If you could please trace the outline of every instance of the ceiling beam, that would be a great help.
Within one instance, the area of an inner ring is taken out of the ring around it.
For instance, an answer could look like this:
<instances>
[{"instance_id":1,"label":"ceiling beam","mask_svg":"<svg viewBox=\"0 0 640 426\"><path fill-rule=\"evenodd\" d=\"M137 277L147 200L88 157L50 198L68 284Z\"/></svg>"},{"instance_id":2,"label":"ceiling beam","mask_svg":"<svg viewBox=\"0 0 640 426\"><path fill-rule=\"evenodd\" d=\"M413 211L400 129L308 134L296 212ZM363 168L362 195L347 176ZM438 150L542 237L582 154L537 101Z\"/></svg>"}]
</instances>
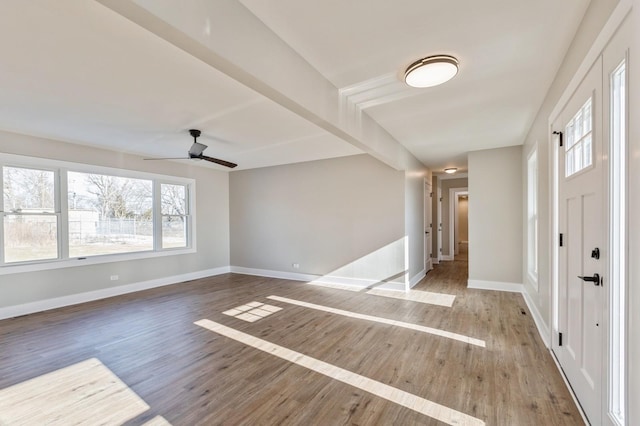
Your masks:
<instances>
[{"instance_id":1,"label":"ceiling beam","mask_svg":"<svg viewBox=\"0 0 640 426\"><path fill-rule=\"evenodd\" d=\"M239 82L398 170L414 169L419 162L409 151L368 115L349 100L340 96L339 90L243 5L235 0L184 2L177 3L173 0L96 0L103 5Z\"/></svg>"}]
</instances>

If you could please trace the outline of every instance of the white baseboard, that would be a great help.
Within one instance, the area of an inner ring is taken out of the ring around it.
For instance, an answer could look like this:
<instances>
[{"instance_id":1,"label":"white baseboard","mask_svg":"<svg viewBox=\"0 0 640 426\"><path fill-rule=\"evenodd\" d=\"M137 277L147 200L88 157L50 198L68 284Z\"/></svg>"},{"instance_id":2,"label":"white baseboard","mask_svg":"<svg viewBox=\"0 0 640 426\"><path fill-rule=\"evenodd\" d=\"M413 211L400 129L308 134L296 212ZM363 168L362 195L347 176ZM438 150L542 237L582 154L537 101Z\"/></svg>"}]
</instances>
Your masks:
<instances>
[{"instance_id":1,"label":"white baseboard","mask_svg":"<svg viewBox=\"0 0 640 426\"><path fill-rule=\"evenodd\" d=\"M549 348L551 347L551 335L550 330L548 326L544 320L537 307L533 300L527 291L523 287L522 295L533 318L535 324L542 340L546 347Z\"/></svg>"},{"instance_id":2,"label":"white baseboard","mask_svg":"<svg viewBox=\"0 0 640 426\"><path fill-rule=\"evenodd\" d=\"M489 281L475 280L469 279L467 287L473 289L489 290L522 293L524 290L524 286L520 283L511 283L505 282Z\"/></svg>"},{"instance_id":3,"label":"white baseboard","mask_svg":"<svg viewBox=\"0 0 640 426\"><path fill-rule=\"evenodd\" d=\"M432 258L432 264L439 264L439 259L437 258Z\"/></svg>"},{"instance_id":4,"label":"white baseboard","mask_svg":"<svg viewBox=\"0 0 640 426\"><path fill-rule=\"evenodd\" d=\"M312 280L313 283L322 284L342 285L360 288L369 288L384 289L405 291L406 290L404 282L386 282L383 284L378 280L345 277L333 276L326 275L328 276L319 276L314 280Z\"/></svg>"},{"instance_id":5,"label":"white baseboard","mask_svg":"<svg viewBox=\"0 0 640 426\"><path fill-rule=\"evenodd\" d=\"M246 275L259 276L291 280L298 281L306 281L304 282L314 281L320 277L317 275L299 273L283 271L268 270L252 268L248 268L236 266L230 266L230 272L235 273Z\"/></svg>"},{"instance_id":6,"label":"white baseboard","mask_svg":"<svg viewBox=\"0 0 640 426\"><path fill-rule=\"evenodd\" d=\"M326 276L311 274L295 273L291 272L259 269L234 266L230 267L232 273L275 278L300 281L317 284L323 284L352 287L355 288L365 288L374 287L378 289L385 289L405 291L405 284L402 282L387 282L381 285L379 280L368 279L325 275Z\"/></svg>"},{"instance_id":7,"label":"white baseboard","mask_svg":"<svg viewBox=\"0 0 640 426\"><path fill-rule=\"evenodd\" d=\"M441 260L446 261L452 261L454 260L454 256L452 255L442 255L441 258Z\"/></svg>"},{"instance_id":8,"label":"white baseboard","mask_svg":"<svg viewBox=\"0 0 640 426\"><path fill-rule=\"evenodd\" d=\"M0 308L0 320L58 308L116 296L149 289L183 282L231 272L229 266L177 275L114 287L48 299L17 305Z\"/></svg>"},{"instance_id":9,"label":"white baseboard","mask_svg":"<svg viewBox=\"0 0 640 426\"><path fill-rule=\"evenodd\" d=\"M412 288L420 282L426 275L426 269L423 269L410 280L409 285L409 289Z\"/></svg>"}]
</instances>

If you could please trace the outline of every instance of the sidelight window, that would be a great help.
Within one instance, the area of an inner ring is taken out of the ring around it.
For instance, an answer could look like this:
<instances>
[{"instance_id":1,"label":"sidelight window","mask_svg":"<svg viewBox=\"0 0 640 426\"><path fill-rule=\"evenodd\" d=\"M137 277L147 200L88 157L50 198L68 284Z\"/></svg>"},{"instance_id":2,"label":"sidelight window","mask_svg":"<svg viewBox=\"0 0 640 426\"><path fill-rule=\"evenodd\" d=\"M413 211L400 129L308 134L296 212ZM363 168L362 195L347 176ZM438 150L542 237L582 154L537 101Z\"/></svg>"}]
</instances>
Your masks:
<instances>
[{"instance_id":1,"label":"sidelight window","mask_svg":"<svg viewBox=\"0 0 640 426\"><path fill-rule=\"evenodd\" d=\"M626 337L627 333L625 321L626 316L627 260L627 237L628 233L626 211L627 183L626 178L627 144L626 137L627 127L626 72L626 64L624 60L610 76L610 163L611 175L609 192L610 196L610 211L611 225L610 242L611 250L609 258L610 264L610 284L609 289L611 301L610 317L609 374L609 410L610 414L617 424L622 425L626 424L625 413L627 365L626 360Z\"/></svg>"},{"instance_id":2,"label":"sidelight window","mask_svg":"<svg viewBox=\"0 0 640 426\"><path fill-rule=\"evenodd\" d=\"M527 207L528 223L527 266L529 279L533 285L537 288L538 276L538 196L538 178L537 151L535 148L528 157L527 166Z\"/></svg>"}]
</instances>

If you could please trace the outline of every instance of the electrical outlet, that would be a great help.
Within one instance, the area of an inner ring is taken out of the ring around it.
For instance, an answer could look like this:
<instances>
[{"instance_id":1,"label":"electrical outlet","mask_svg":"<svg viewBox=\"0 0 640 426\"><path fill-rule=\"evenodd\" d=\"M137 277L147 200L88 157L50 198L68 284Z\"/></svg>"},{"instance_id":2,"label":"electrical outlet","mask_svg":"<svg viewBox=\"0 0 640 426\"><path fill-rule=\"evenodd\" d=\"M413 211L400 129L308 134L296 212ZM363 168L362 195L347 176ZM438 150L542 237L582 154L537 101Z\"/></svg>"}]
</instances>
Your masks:
<instances>
[{"instance_id":1,"label":"electrical outlet","mask_svg":"<svg viewBox=\"0 0 640 426\"><path fill-rule=\"evenodd\" d=\"M119 279L119 276L117 275L111 275L110 278L111 281L115 281Z\"/></svg>"},{"instance_id":2,"label":"electrical outlet","mask_svg":"<svg viewBox=\"0 0 640 426\"><path fill-rule=\"evenodd\" d=\"M292 266L294 269L299 269L300 265L297 263L293 263Z\"/></svg>"}]
</instances>

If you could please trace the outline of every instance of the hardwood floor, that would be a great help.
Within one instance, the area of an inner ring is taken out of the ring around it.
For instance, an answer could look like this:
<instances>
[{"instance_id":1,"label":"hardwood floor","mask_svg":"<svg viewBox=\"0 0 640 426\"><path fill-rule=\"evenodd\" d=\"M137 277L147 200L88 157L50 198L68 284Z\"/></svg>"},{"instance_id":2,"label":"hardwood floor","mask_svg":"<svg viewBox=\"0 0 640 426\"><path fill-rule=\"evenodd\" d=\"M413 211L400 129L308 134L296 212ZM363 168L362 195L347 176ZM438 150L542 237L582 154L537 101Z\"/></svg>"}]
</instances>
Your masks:
<instances>
[{"instance_id":1,"label":"hardwood floor","mask_svg":"<svg viewBox=\"0 0 640 426\"><path fill-rule=\"evenodd\" d=\"M371 380L459 412L490 425L564 425L583 424L579 414L549 354L539 337L521 295L466 289L466 261L463 256L457 261L440 263L415 289L456 295L452 308L283 280L228 274L32 315L0 321L0 408L9 396L34 404L32 410L42 410L48 399L46 395L29 401L24 382L95 358L150 407L143 412L133 412L125 425L139 425L152 421L156 424L189 425L268 425L272 424L323 425L347 424L370 425L446 424L414 410L193 323L207 320ZM251 323L222 313L251 302L283 308ZM469 337L484 342L486 347L418 330L367 320L364 316L374 316ZM273 295L341 311L329 312L267 298ZM345 311L362 314L362 318L352 318ZM112 411L128 408L113 405Z\"/></svg>"}]
</instances>

